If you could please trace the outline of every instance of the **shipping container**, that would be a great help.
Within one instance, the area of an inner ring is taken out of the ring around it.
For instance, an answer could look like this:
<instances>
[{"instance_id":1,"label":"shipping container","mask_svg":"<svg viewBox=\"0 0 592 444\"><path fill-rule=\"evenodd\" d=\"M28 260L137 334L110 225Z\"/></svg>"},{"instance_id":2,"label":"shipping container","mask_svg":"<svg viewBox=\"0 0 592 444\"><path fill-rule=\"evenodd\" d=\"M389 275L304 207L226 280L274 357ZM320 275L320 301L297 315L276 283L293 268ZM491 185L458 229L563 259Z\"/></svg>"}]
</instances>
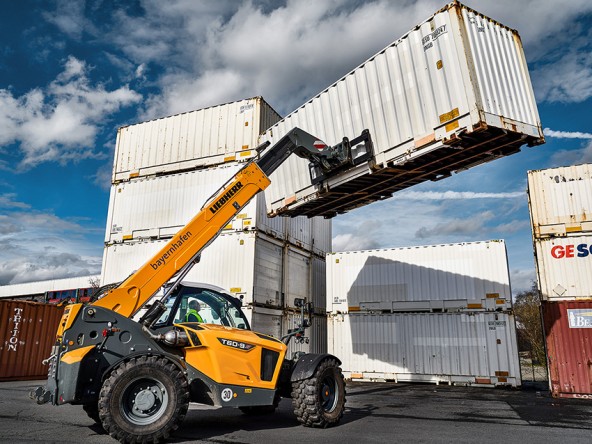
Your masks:
<instances>
[{"instance_id":1,"label":"shipping container","mask_svg":"<svg viewBox=\"0 0 592 444\"><path fill-rule=\"evenodd\" d=\"M572 300L582 298L592 298L592 213L592 165L585 164L572 166L553 168L528 172L528 191L530 215L538 283L542 299L551 301Z\"/></svg>"},{"instance_id":2,"label":"shipping container","mask_svg":"<svg viewBox=\"0 0 592 444\"><path fill-rule=\"evenodd\" d=\"M250 306L243 309L248 319L252 330L261 333L280 339L288 334L289 330L297 328L301 322L302 318L300 313L295 309L287 310L271 309L267 308ZM311 321L311 326L305 330L304 338L306 339L301 342L292 338L289 344L287 356L290 357L296 352L313 353L327 353L327 317L324 315L313 315Z\"/></svg>"},{"instance_id":3,"label":"shipping container","mask_svg":"<svg viewBox=\"0 0 592 444\"><path fill-rule=\"evenodd\" d=\"M592 399L592 300L582 301L544 302L542 306L544 327L546 339L551 396L558 397L581 398Z\"/></svg>"},{"instance_id":4,"label":"shipping container","mask_svg":"<svg viewBox=\"0 0 592 444\"><path fill-rule=\"evenodd\" d=\"M281 118L261 97L247 99L123 127L118 130L112 181L115 183L137 177L159 174L165 174L221 164L225 162L246 159L254 156L260 134Z\"/></svg>"},{"instance_id":5,"label":"shipping container","mask_svg":"<svg viewBox=\"0 0 592 444\"><path fill-rule=\"evenodd\" d=\"M111 189L105 243L109 244L130 240L167 239L171 237L197 214L208 199L245 165L235 162L230 162L222 166L160 176L144 177L112 185ZM269 235L323 255L331 250L331 221L322 217L308 218L304 216L292 218L267 217L264 193L259 193L223 230L228 231L238 231L259 230Z\"/></svg>"},{"instance_id":6,"label":"shipping container","mask_svg":"<svg viewBox=\"0 0 592 444\"><path fill-rule=\"evenodd\" d=\"M414 311L511 310L511 291L505 242L501 240L488 241L347 252L327 254L327 310L332 312L369 311L383 312Z\"/></svg>"},{"instance_id":7,"label":"shipping container","mask_svg":"<svg viewBox=\"0 0 592 444\"><path fill-rule=\"evenodd\" d=\"M42 300L45 296L46 292L90 287L94 283L100 282L100 275L85 276L69 278L55 279L16 284L6 285L0 286L0 298L17 298L40 297Z\"/></svg>"},{"instance_id":8,"label":"shipping container","mask_svg":"<svg viewBox=\"0 0 592 444\"><path fill-rule=\"evenodd\" d=\"M194 282L203 282L220 287L243 299L243 304L280 308L293 307L295 298L306 298L313 303L319 313L325 313L326 294L319 283L325 280L324 257L315 256L314 253L255 231L221 234L202 253L200 262L194 266L185 279ZM167 241L161 240L147 240L107 245L104 250L102 282L106 284L122 281L164 246Z\"/></svg>"},{"instance_id":9,"label":"shipping container","mask_svg":"<svg viewBox=\"0 0 592 444\"><path fill-rule=\"evenodd\" d=\"M64 308L60 306L13 300L0 300L0 381L10 380L40 379L47 377L48 367L41 362L50 356L52 347L56 339L56 333Z\"/></svg>"},{"instance_id":10,"label":"shipping container","mask_svg":"<svg viewBox=\"0 0 592 444\"><path fill-rule=\"evenodd\" d=\"M531 146L545 142L521 41L517 32L457 2L452 2L274 125L261 138L275 143L293 127L299 127L318 137L329 145L339 144L344 136L353 139L368 129L373 142L372 160L313 186L307 161L293 156L271 176L272 184L266 191L268 213L290 215L323 215L329 217L389 196L395 192L427 180L437 180L479 164L518 152L523 144Z\"/></svg>"},{"instance_id":11,"label":"shipping container","mask_svg":"<svg viewBox=\"0 0 592 444\"><path fill-rule=\"evenodd\" d=\"M539 289L543 300L572 300L582 298L592 298L592 234L578 236L560 237L534 238L535 252L535 258Z\"/></svg>"},{"instance_id":12,"label":"shipping container","mask_svg":"<svg viewBox=\"0 0 592 444\"><path fill-rule=\"evenodd\" d=\"M528 186L529 204L534 239L539 239L560 236L581 236L592 231L592 165L588 164L537 170L528 172Z\"/></svg>"},{"instance_id":13,"label":"shipping container","mask_svg":"<svg viewBox=\"0 0 592 444\"><path fill-rule=\"evenodd\" d=\"M397 382L422 382L490 386L507 385L515 387L521 385L521 381L514 316L508 313L477 312L473 313L445 313L335 314L328 317L328 351L341 359L345 378L371 380L393 380Z\"/></svg>"}]
</instances>

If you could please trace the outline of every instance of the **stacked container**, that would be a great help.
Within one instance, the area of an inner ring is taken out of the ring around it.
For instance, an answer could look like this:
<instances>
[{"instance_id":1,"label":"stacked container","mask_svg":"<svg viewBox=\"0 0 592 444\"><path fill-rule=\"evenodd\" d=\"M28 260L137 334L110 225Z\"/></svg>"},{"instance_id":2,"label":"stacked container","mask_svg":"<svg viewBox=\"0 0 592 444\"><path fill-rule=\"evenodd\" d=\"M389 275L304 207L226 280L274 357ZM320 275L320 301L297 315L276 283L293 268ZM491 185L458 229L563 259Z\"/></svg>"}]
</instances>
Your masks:
<instances>
[{"instance_id":1,"label":"stacked container","mask_svg":"<svg viewBox=\"0 0 592 444\"><path fill-rule=\"evenodd\" d=\"M543 319L546 337L550 385L553 396L562 397L592 397L592 178L592 165L586 164L528 172L528 192L538 284L542 300Z\"/></svg>"},{"instance_id":2,"label":"stacked container","mask_svg":"<svg viewBox=\"0 0 592 444\"><path fill-rule=\"evenodd\" d=\"M521 382L514 317L511 311L511 294L505 244L502 240L456 244L335 253L327 255L327 304L329 315L328 351L343 359L344 374L350 378L432 382L436 383L519 386Z\"/></svg>"},{"instance_id":3,"label":"stacked container","mask_svg":"<svg viewBox=\"0 0 592 444\"><path fill-rule=\"evenodd\" d=\"M125 127L118 132L105 242L102 276L102 284L122 281L166 244L168 240L196 214L210 197L255 155L259 135L280 118L262 98L253 98ZM331 222L322 218L267 218L265 198L261 192L224 229L221 235L203 251L200 262L187 274L186 281L209 283L224 288L243 300L244 308L254 330L279 337L295 326L295 298L306 298L314 303L318 319L313 322L320 329L318 338L312 337L308 344L295 345L291 348L323 352L326 348L326 328L325 315L325 254L331 250Z\"/></svg>"},{"instance_id":4,"label":"stacked container","mask_svg":"<svg viewBox=\"0 0 592 444\"><path fill-rule=\"evenodd\" d=\"M279 214L299 214L332 216L386 197L397 191L424 181L440 179L473 166L518 152L523 144L536 145L545 142L520 37L517 32L457 2L452 2L353 70L270 128L264 135L263 140L276 141L294 127L300 127L331 145L341 142L343 137L353 139L368 129L373 142L374 150L372 160L314 186L309 176L307 160L291 158L272 175L272 184L266 191L268 211Z\"/></svg>"}]
</instances>

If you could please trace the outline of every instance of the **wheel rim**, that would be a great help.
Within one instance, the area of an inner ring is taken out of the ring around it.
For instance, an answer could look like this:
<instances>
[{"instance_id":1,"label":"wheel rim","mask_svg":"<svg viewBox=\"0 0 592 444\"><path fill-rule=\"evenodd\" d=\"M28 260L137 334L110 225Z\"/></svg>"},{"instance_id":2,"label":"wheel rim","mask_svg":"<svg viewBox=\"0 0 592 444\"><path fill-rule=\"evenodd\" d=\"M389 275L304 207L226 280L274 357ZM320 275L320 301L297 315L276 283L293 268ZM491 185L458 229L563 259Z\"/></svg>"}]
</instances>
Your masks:
<instances>
[{"instance_id":1,"label":"wheel rim","mask_svg":"<svg viewBox=\"0 0 592 444\"><path fill-rule=\"evenodd\" d=\"M169 401L168 393L165 387L160 381L150 378L140 378L130 382L124 389L121 400L120 405L123 415L129 422L139 425L144 425L152 423L163 415L168 405Z\"/></svg>"},{"instance_id":2,"label":"wheel rim","mask_svg":"<svg viewBox=\"0 0 592 444\"><path fill-rule=\"evenodd\" d=\"M336 407L338 399L338 391L337 382L335 378L331 376L325 376L321 383L320 391L321 408L326 412L332 412Z\"/></svg>"}]
</instances>

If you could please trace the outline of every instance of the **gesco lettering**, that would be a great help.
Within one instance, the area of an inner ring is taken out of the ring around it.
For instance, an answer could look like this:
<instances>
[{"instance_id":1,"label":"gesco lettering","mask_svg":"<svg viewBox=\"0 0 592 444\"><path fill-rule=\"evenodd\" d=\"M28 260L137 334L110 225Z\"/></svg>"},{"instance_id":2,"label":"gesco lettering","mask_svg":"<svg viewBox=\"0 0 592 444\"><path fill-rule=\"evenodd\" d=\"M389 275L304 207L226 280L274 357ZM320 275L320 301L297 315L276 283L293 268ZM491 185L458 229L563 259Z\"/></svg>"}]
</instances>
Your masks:
<instances>
[{"instance_id":1,"label":"gesco lettering","mask_svg":"<svg viewBox=\"0 0 592 444\"><path fill-rule=\"evenodd\" d=\"M581 244L577 245L570 244L565 246L559 245L554 246L551 250L551 256L556 259L569 258L575 258L573 257L583 258L589 256L592 252L592 245L585 244Z\"/></svg>"}]
</instances>

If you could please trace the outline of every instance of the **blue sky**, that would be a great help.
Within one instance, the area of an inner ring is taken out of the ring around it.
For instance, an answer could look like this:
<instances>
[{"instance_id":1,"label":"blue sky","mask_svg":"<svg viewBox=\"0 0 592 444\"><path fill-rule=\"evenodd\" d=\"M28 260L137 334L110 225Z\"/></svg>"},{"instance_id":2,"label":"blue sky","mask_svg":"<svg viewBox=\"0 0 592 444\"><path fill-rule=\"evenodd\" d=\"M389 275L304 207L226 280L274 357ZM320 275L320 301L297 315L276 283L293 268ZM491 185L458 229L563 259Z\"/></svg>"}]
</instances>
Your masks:
<instances>
[{"instance_id":1,"label":"blue sky","mask_svg":"<svg viewBox=\"0 0 592 444\"><path fill-rule=\"evenodd\" d=\"M100 273L116 129L126 124L260 95L284 116L443 6L446 1L365 1L358 0L312 1L139 1L21 1L4 2L0 23L0 285ZM529 288L534 272L526 193L526 170L592 161L592 50L592 2L586 0L465 1L467 5L520 31L548 144L523 150L520 154L469 170L443 181L416 186L372 207L372 211L358 210L334 219L334 249L364 249L494 239L506 239L514 291Z\"/></svg>"}]
</instances>

